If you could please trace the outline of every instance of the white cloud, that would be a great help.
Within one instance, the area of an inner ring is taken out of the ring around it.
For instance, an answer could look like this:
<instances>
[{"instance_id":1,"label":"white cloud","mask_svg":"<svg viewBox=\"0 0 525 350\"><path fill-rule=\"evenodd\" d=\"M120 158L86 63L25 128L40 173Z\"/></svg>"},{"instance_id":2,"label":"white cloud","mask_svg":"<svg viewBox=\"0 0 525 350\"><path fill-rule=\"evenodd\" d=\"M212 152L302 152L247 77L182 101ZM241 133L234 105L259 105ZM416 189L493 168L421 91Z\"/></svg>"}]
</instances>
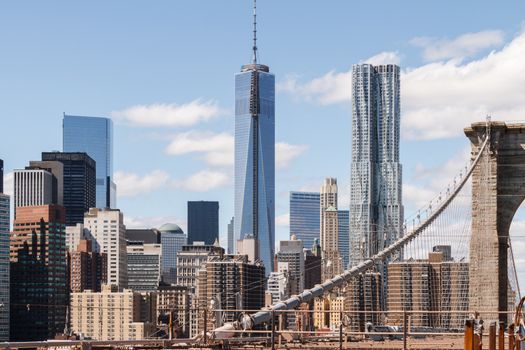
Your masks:
<instances>
[{"instance_id":1,"label":"white cloud","mask_svg":"<svg viewBox=\"0 0 525 350\"><path fill-rule=\"evenodd\" d=\"M495 47L503 43L504 37L504 32L497 30L489 30L473 33L467 33L459 36L453 39L425 37L416 37L410 41L414 45L423 48L423 56L425 60L430 61L453 59L458 59L460 60L473 55L484 49Z\"/></svg>"},{"instance_id":2,"label":"white cloud","mask_svg":"<svg viewBox=\"0 0 525 350\"><path fill-rule=\"evenodd\" d=\"M398 52L390 52L386 51L388 52L382 52L367 59L360 62L361 63L366 63L374 65L396 64L400 64L401 58Z\"/></svg>"},{"instance_id":3,"label":"white cloud","mask_svg":"<svg viewBox=\"0 0 525 350\"><path fill-rule=\"evenodd\" d=\"M180 226L184 231L186 226L186 221L182 219L172 216L141 216L137 217L131 216L127 216L124 212L124 222L127 228L158 228L166 223L174 223Z\"/></svg>"},{"instance_id":4,"label":"white cloud","mask_svg":"<svg viewBox=\"0 0 525 350\"><path fill-rule=\"evenodd\" d=\"M169 181L169 176L166 172L159 170L155 170L150 173L143 176L140 176L134 173L119 171L115 172L115 181L118 189L117 193L119 197L131 197L143 194L146 194L166 186Z\"/></svg>"},{"instance_id":5,"label":"white cloud","mask_svg":"<svg viewBox=\"0 0 525 350\"><path fill-rule=\"evenodd\" d=\"M276 225L281 227L285 228L289 227L290 214L288 213L284 214L283 214L276 217L275 220Z\"/></svg>"},{"instance_id":6,"label":"white cloud","mask_svg":"<svg viewBox=\"0 0 525 350\"><path fill-rule=\"evenodd\" d=\"M115 111L111 112L111 116L117 121L125 122L132 125L150 127L181 127L194 125L200 122L209 120L218 116L223 113L222 109L218 107L217 103L213 100L203 101L199 98L188 103L182 104L163 104L163 103L147 105L136 105L120 111Z\"/></svg>"},{"instance_id":7,"label":"white cloud","mask_svg":"<svg viewBox=\"0 0 525 350\"><path fill-rule=\"evenodd\" d=\"M201 192L205 192L215 188L222 187L230 183L230 177L225 173L217 171L207 170L203 170L192 175L182 180L175 181L174 186L176 187L185 189L190 191Z\"/></svg>"},{"instance_id":8,"label":"white cloud","mask_svg":"<svg viewBox=\"0 0 525 350\"><path fill-rule=\"evenodd\" d=\"M227 133L220 133L193 131L188 131L190 132L181 133L175 136L165 150L167 154L174 155L182 155L192 153L203 153L203 160L210 165L233 165L233 159L234 139L232 135Z\"/></svg>"},{"instance_id":9,"label":"white cloud","mask_svg":"<svg viewBox=\"0 0 525 350\"><path fill-rule=\"evenodd\" d=\"M275 146L276 157L275 161L276 165L276 168L281 169L288 167L291 162L296 158L306 151L308 147L305 145L296 145L290 144L283 142L278 142Z\"/></svg>"},{"instance_id":10,"label":"white cloud","mask_svg":"<svg viewBox=\"0 0 525 350\"><path fill-rule=\"evenodd\" d=\"M10 196L13 197L14 191L14 174L15 173L11 172L4 175L4 192L5 194Z\"/></svg>"}]
</instances>

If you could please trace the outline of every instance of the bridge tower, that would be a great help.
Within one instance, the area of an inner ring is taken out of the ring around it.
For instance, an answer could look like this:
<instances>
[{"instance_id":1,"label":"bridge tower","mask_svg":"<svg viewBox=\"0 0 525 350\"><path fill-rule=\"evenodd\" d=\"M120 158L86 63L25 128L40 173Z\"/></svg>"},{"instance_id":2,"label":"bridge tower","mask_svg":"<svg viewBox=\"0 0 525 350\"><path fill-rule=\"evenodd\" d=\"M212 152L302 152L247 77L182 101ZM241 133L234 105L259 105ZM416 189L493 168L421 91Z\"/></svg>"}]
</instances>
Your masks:
<instances>
[{"instance_id":1,"label":"bridge tower","mask_svg":"<svg viewBox=\"0 0 525 350\"><path fill-rule=\"evenodd\" d=\"M485 122L474 123L469 127L465 128L464 132L471 142L471 156L474 160L481 148L483 153L472 173L472 233L470 245L470 261L469 306L470 310L495 312L508 310L509 281L508 276L508 249L509 229L515 213L525 198L525 123L517 124L509 124L489 120ZM488 135L489 139L486 147L482 149L485 139ZM496 313L484 318L497 319ZM507 320L504 316L500 315L500 320Z\"/></svg>"}]
</instances>

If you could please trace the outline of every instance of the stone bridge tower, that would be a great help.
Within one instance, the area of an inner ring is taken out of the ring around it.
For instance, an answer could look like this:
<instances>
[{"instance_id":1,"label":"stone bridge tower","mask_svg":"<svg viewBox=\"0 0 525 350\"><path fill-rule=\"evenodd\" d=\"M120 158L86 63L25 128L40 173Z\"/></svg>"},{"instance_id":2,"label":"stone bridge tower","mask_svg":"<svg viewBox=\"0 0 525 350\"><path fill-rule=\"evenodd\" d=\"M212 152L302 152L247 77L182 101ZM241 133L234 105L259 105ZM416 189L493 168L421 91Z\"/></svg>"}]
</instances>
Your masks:
<instances>
[{"instance_id":1,"label":"stone bridge tower","mask_svg":"<svg viewBox=\"0 0 525 350\"><path fill-rule=\"evenodd\" d=\"M472 234L470 246L469 291L469 310L484 311L508 311L508 243L509 229L515 213L525 198L525 123L519 124L507 124L503 122L488 122L473 123L470 127L465 128L464 132L471 142L471 156L473 160L478 154L487 134L489 135L489 142L472 174ZM484 315L486 319L496 319L496 314ZM500 316L501 321L507 319Z\"/></svg>"}]
</instances>

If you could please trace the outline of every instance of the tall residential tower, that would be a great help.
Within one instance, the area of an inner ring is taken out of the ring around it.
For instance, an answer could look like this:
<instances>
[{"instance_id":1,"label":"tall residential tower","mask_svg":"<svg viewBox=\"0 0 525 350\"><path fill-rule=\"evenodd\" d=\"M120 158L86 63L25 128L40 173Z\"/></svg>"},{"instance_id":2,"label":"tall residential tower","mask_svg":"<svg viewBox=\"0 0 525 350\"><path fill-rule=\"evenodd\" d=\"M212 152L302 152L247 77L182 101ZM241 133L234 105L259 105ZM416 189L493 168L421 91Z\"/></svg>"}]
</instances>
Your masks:
<instances>
[{"instance_id":1,"label":"tall residential tower","mask_svg":"<svg viewBox=\"0 0 525 350\"><path fill-rule=\"evenodd\" d=\"M353 65L352 76L352 149L350 212L350 265L355 265L386 247L402 235L403 210L401 186L402 182L402 169L399 159L400 119L400 68L393 64L374 66L367 64Z\"/></svg>"},{"instance_id":2,"label":"tall residential tower","mask_svg":"<svg viewBox=\"0 0 525 350\"><path fill-rule=\"evenodd\" d=\"M264 264L268 275L273 269L273 264L275 240L275 96L275 76L269 72L269 67L257 62L255 6L254 7L254 28L253 59L252 63L242 66L241 72L235 75L235 184L234 205L235 217L234 228L236 240L243 239L246 235L250 235L259 240L260 257Z\"/></svg>"}]
</instances>

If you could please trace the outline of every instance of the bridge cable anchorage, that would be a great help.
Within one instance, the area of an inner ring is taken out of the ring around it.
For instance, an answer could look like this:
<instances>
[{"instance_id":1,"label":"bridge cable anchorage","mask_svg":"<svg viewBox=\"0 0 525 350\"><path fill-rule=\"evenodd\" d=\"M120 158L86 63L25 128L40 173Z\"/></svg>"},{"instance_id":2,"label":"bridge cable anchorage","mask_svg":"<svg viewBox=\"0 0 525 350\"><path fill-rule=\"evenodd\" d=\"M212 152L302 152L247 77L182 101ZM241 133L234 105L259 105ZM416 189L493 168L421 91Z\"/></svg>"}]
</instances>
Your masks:
<instances>
[{"instance_id":1,"label":"bridge cable anchorage","mask_svg":"<svg viewBox=\"0 0 525 350\"><path fill-rule=\"evenodd\" d=\"M383 261L402 249L433 223L437 219L456 197L470 178L474 169L478 163L488 143L489 138L487 134L485 139L477 155L455 185L450 188L447 195L440 195L440 199L432 206L433 210L427 218L423 218L418 226L414 226L412 231L408 232L387 247L368 259L350 268L341 274L299 294L291 297L286 300L278 302L269 307L250 315L246 314L243 316L243 320L226 324L213 330L212 333L215 339L227 339L234 336L236 330L249 330L256 326L270 321L272 313L282 311L295 309L303 302L309 302L331 291L335 288L341 287L343 284L351 281L360 274L374 268L377 262Z\"/></svg>"}]
</instances>

